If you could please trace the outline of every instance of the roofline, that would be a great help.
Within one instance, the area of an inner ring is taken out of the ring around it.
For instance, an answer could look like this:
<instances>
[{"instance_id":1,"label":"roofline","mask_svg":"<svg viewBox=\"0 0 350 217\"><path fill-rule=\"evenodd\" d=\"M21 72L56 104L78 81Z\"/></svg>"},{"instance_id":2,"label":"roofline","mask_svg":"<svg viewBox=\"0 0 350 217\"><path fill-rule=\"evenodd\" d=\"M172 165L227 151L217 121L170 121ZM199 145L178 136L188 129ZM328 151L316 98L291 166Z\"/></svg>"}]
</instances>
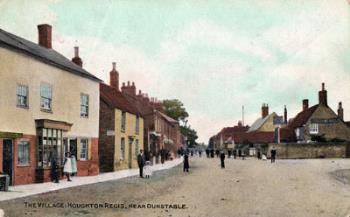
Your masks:
<instances>
[{"instance_id":1,"label":"roofline","mask_svg":"<svg viewBox=\"0 0 350 217\"><path fill-rule=\"evenodd\" d=\"M6 43L2 41L0 41L0 47L7 48L14 51L17 51L21 53L25 54L32 57L38 61L41 62L45 63L52 66L56 67L60 69L74 73L74 74L94 81L100 83L102 82L102 80L94 76L91 73L87 72L92 75L91 76L87 75L75 70L70 68L56 63L40 56L36 55L35 54L22 49L11 45Z\"/></svg>"}]
</instances>

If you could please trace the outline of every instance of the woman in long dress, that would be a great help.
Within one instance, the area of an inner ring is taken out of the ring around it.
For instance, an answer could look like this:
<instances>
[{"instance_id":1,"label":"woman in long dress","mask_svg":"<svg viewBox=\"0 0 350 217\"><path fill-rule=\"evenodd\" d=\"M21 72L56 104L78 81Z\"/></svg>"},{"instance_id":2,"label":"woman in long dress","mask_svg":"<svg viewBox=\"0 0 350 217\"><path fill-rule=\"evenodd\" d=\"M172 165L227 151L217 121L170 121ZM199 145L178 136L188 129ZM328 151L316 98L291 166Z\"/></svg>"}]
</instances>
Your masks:
<instances>
[{"instance_id":1,"label":"woman in long dress","mask_svg":"<svg viewBox=\"0 0 350 217\"><path fill-rule=\"evenodd\" d=\"M70 153L68 152L65 153L64 169L63 171L64 173L67 177L67 181L73 181L70 179L70 175L72 172L72 163L70 155Z\"/></svg>"}]
</instances>

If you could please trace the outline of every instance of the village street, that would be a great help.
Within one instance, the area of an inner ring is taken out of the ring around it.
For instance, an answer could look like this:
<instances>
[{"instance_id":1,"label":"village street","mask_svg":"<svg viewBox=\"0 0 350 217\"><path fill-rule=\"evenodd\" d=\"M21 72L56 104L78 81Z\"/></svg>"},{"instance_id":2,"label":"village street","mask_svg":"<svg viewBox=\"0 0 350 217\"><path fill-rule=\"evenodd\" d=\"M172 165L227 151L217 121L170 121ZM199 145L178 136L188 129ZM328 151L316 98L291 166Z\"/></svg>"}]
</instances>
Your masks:
<instances>
[{"instance_id":1,"label":"village street","mask_svg":"<svg viewBox=\"0 0 350 217\"><path fill-rule=\"evenodd\" d=\"M181 165L172 169L157 172L149 179L141 179L137 177L124 178L120 180L66 189L58 191L0 203L0 208L4 209L7 216L150 216L203 216L218 217L229 216L246 217L250 216L279 217L323 217L345 217L350 215L350 172L341 169L350 169L350 160L344 159L285 160L277 160L274 165L267 161L262 161L255 159L226 159L226 169L220 169L218 157L213 159L193 157L190 161L190 173L183 173ZM100 204L111 203L113 207L57 208L25 208L29 203L33 205L42 202L51 206L57 203L63 203L65 207L69 203L76 204ZM174 205L169 208L156 208L157 204L179 204L176 210Z\"/></svg>"}]
</instances>

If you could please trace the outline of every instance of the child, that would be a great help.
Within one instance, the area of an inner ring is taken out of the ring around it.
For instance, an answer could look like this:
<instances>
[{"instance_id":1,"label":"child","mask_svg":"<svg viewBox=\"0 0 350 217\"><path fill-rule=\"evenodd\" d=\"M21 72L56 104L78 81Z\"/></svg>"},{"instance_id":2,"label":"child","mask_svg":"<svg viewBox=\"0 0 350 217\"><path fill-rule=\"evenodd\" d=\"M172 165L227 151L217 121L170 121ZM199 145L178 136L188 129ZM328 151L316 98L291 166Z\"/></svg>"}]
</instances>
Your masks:
<instances>
[{"instance_id":1,"label":"child","mask_svg":"<svg viewBox=\"0 0 350 217\"><path fill-rule=\"evenodd\" d=\"M151 166L150 161L146 161L144 168L145 179L146 178L150 178L150 177L152 174Z\"/></svg>"}]
</instances>

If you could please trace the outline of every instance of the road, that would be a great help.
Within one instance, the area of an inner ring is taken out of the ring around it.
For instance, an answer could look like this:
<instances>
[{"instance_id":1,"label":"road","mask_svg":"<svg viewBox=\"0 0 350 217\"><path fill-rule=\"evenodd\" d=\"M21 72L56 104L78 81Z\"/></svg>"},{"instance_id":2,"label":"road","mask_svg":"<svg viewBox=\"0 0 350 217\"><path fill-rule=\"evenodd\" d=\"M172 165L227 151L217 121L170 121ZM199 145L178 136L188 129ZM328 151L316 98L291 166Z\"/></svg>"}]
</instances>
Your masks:
<instances>
[{"instance_id":1,"label":"road","mask_svg":"<svg viewBox=\"0 0 350 217\"><path fill-rule=\"evenodd\" d=\"M146 217L161 216L173 216L244 217L345 217L350 214L350 171L342 169L350 169L350 159L281 160L277 160L275 164L264 161L253 159L242 160L226 159L226 169L221 169L219 159L196 158L190 158L190 173L183 173L181 167L155 173L150 179L142 179L135 177L127 178L120 180L72 188L0 203L0 208L4 209L6 214L10 216L138 216ZM47 206L59 206L55 208L40 208L36 207L39 203L43 203ZM78 208L85 204L84 208ZM61 204L65 208L60 208Z\"/></svg>"}]
</instances>

